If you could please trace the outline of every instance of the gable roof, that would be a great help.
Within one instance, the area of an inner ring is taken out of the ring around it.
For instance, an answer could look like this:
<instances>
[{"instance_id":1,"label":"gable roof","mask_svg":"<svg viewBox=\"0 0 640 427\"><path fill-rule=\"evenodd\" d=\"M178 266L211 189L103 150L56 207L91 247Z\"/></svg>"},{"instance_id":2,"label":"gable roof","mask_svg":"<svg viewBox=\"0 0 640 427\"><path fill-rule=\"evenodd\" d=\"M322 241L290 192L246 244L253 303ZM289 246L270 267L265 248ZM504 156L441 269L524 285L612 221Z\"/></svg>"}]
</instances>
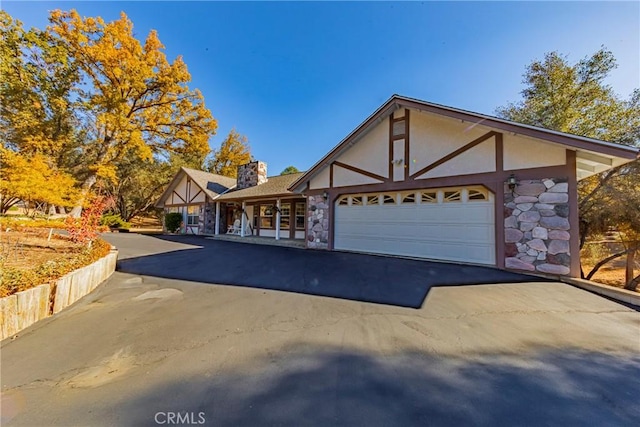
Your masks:
<instances>
[{"instance_id":1,"label":"gable roof","mask_svg":"<svg viewBox=\"0 0 640 427\"><path fill-rule=\"evenodd\" d=\"M209 198L214 199L232 188L236 186L236 179L191 168L181 167L156 203L155 207L162 207L164 201L168 196L176 187L182 179L184 175L188 176Z\"/></svg>"},{"instance_id":2,"label":"gable roof","mask_svg":"<svg viewBox=\"0 0 640 427\"><path fill-rule=\"evenodd\" d=\"M218 197L215 201L256 199L269 197L286 196L294 195L295 194L287 189L305 173L302 172L298 173L268 177L268 181L262 184L247 188L228 192Z\"/></svg>"},{"instance_id":3,"label":"gable roof","mask_svg":"<svg viewBox=\"0 0 640 427\"><path fill-rule=\"evenodd\" d=\"M630 161L640 157L640 148L618 144L570 134L515 122L495 117L441 105L395 94L380 107L320 160L288 187L291 191L301 190L304 183L313 177L322 169L327 166L349 148L356 140L398 109L403 108L410 108L487 126L497 129L560 144L580 150L616 157Z\"/></svg>"}]
</instances>

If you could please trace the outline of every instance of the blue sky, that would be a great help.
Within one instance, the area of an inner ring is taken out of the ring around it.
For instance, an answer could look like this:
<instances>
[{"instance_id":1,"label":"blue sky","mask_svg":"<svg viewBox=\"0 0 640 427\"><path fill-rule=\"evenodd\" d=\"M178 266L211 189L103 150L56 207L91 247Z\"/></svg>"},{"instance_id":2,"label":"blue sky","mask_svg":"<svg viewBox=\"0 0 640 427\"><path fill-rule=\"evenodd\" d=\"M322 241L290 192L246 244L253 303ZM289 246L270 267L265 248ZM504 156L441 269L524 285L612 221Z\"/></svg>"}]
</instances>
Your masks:
<instances>
[{"instance_id":1,"label":"blue sky","mask_svg":"<svg viewBox=\"0 0 640 427\"><path fill-rule=\"evenodd\" d=\"M120 2L43 2L5 1L0 6L27 26L46 27L49 9L74 9L85 16L101 16L107 20L116 19L123 10L133 22L137 38L144 39L149 30L156 29L170 59L182 55L192 75L191 87L200 89L219 126L217 135L210 142L213 148L217 147L232 127L249 138L253 156L268 163L269 175L275 175L291 164L302 170L309 168L394 93L491 115L497 107L519 99L525 65L553 50L567 55L574 62L595 52L603 45L613 52L619 65L608 82L625 99L634 88L640 87L640 2L222 2L174 2L152 1Z\"/></svg>"}]
</instances>

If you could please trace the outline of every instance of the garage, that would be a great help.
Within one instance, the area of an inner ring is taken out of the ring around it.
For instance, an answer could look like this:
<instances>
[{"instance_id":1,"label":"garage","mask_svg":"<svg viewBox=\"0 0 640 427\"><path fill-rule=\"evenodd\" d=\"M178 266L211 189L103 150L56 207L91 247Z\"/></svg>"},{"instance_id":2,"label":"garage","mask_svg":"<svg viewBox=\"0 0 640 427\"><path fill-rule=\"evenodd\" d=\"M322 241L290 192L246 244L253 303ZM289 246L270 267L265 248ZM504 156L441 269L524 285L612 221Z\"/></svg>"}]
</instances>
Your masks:
<instances>
[{"instance_id":1,"label":"garage","mask_svg":"<svg viewBox=\"0 0 640 427\"><path fill-rule=\"evenodd\" d=\"M494 265L495 261L494 195L483 186L463 187L386 192L348 194L340 196L335 203L335 221L334 248L341 250L386 254Z\"/></svg>"}]
</instances>

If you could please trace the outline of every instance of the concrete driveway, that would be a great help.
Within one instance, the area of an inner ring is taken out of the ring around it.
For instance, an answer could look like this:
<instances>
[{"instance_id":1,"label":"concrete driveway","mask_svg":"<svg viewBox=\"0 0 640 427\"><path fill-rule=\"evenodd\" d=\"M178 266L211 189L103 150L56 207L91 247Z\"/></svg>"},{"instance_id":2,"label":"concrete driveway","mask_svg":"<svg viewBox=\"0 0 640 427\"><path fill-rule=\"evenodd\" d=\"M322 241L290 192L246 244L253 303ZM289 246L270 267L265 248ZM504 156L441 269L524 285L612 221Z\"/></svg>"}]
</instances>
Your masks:
<instances>
[{"instance_id":1,"label":"concrete driveway","mask_svg":"<svg viewBox=\"0 0 640 427\"><path fill-rule=\"evenodd\" d=\"M188 238L158 238L132 234L108 236L121 250L120 272L79 303L1 343L2 425L112 425L127 426L152 425L403 425L636 425L640 415L637 399L640 394L640 313L572 286L554 282L531 282L525 277L491 269L351 254L327 253Z\"/></svg>"}]
</instances>

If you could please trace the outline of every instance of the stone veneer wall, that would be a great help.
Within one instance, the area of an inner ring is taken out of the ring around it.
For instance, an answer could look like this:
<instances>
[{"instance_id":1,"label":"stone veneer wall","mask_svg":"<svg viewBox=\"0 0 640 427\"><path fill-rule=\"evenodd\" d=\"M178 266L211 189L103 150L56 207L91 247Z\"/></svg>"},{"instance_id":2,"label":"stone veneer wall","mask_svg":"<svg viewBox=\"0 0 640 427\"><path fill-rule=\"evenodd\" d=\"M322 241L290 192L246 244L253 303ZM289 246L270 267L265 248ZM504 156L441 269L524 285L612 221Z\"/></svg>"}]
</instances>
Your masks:
<instances>
[{"instance_id":1,"label":"stone veneer wall","mask_svg":"<svg viewBox=\"0 0 640 427\"><path fill-rule=\"evenodd\" d=\"M267 182L267 165L263 162L256 161L238 167L237 176L237 189L242 189L252 187Z\"/></svg>"},{"instance_id":2,"label":"stone veneer wall","mask_svg":"<svg viewBox=\"0 0 640 427\"><path fill-rule=\"evenodd\" d=\"M562 275L568 275L570 271L570 245L569 200L567 179L522 180L516 187L513 192L505 185L504 225L505 229L505 268Z\"/></svg>"},{"instance_id":3,"label":"stone veneer wall","mask_svg":"<svg viewBox=\"0 0 640 427\"><path fill-rule=\"evenodd\" d=\"M207 201L204 203L203 208L200 209L199 222L199 234L215 234L215 209L216 205L215 202L211 201L207 197Z\"/></svg>"},{"instance_id":4,"label":"stone veneer wall","mask_svg":"<svg viewBox=\"0 0 640 427\"><path fill-rule=\"evenodd\" d=\"M315 196L308 196L307 210L307 247L314 249L328 249L329 223L330 210L329 209L330 206L329 201L324 199L323 195L317 195Z\"/></svg>"}]
</instances>

